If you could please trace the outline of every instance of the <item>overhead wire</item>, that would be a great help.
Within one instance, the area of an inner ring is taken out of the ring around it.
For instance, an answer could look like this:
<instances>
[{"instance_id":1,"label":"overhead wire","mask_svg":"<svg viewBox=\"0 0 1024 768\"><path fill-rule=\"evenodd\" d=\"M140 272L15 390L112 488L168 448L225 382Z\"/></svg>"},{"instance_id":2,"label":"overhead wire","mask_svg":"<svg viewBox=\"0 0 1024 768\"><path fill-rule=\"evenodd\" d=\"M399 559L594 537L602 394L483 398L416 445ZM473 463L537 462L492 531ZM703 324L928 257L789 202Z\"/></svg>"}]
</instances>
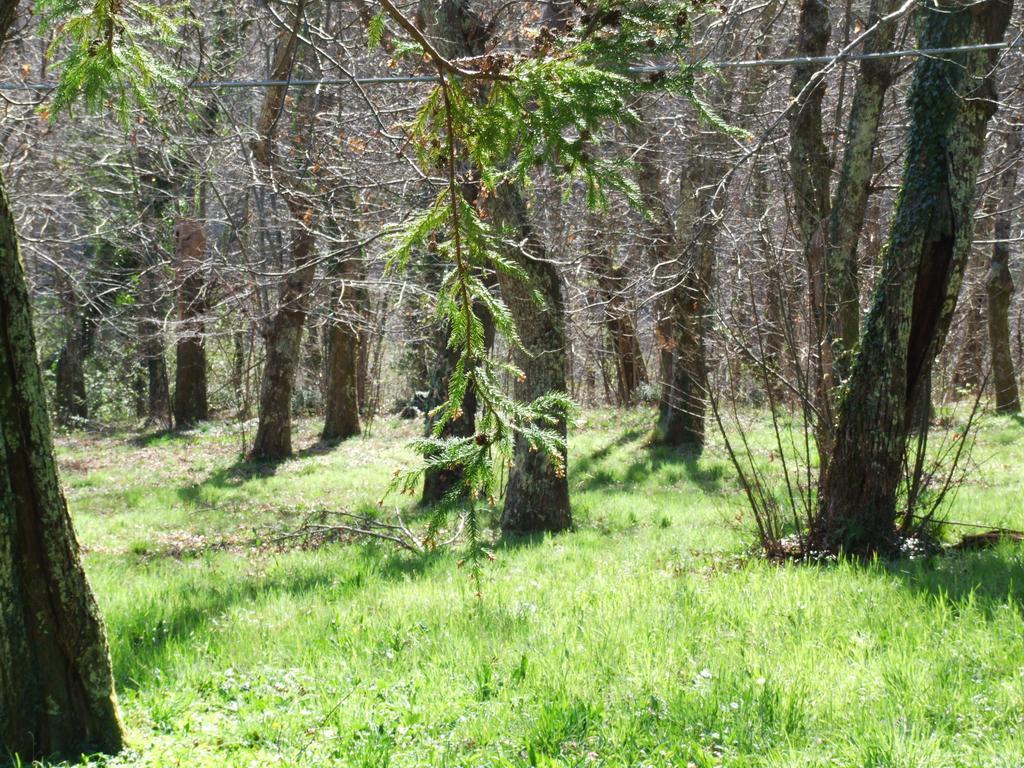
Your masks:
<instances>
[{"instance_id":1,"label":"overhead wire","mask_svg":"<svg viewBox=\"0 0 1024 768\"><path fill-rule=\"evenodd\" d=\"M968 52L1019 49L1024 47L1024 41L1007 42L921 49L907 49L868 53L841 53L821 56L734 60L709 60L690 62L688 66L700 66L722 69L731 68L780 67L813 64L832 64L841 62L900 58L941 56ZM375 86L438 82L438 75L398 75L394 76L339 77L289 80L259 79L210 80L185 83L182 87L186 89L229 89L266 88L287 85L299 87L306 86L342 86L346 85ZM46 92L57 88L59 83L55 81L42 82L0 82L0 91L29 91ZM661 64L657 65L638 65L627 68L630 74L654 74L670 72L679 68L680 64Z\"/></svg>"}]
</instances>

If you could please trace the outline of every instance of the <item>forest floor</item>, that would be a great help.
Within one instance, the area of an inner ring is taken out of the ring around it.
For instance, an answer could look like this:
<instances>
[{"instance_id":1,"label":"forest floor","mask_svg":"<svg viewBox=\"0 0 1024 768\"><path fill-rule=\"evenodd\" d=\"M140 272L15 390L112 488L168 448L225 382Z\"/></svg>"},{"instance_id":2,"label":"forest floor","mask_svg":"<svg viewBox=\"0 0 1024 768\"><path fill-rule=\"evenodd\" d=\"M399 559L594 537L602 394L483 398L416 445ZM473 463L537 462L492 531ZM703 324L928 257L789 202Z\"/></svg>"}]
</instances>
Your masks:
<instances>
[{"instance_id":1,"label":"forest floor","mask_svg":"<svg viewBox=\"0 0 1024 768\"><path fill-rule=\"evenodd\" d=\"M373 512L395 469L409 465L417 423L379 420L369 435L330 448L316 444L315 422L300 422L297 458L274 467L241 464L237 427L217 423L179 437L132 432L64 436L57 441L62 473L92 582L104 611L131 750L109 765L156 766L823 766L935 768L1024 765L1024 546L1008 544L977 552L873 564L772 565L749 555L752 541L742 496L718 440L699 459L645 447L651 412L584 412L570 444L570 479L577 530L561 536L494 543L494 561L484 564L481 598L456 552L413 556L383 542L306 547L270 542L318 509ZM1024 426L1015 419L984 417L968 478L949 511L955 520L1024 528ZM415 518L412 498L392 497L384 505Z\"/></svg>"}]
</instances>

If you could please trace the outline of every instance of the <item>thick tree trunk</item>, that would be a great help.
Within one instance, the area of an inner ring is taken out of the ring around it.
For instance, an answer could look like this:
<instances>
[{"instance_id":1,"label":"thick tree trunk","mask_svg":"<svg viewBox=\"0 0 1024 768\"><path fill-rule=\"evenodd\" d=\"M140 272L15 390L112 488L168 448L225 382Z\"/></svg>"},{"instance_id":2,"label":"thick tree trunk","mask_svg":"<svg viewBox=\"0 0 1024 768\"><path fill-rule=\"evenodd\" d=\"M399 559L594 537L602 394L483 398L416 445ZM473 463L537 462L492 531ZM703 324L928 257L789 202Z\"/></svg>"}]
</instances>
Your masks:
<instances>
[{"instance_id":1,"label":"thick tree trunk","mask_svg":"<svg viewBox=\"0 0 1024 768\"><path fill-rule=\"evenodd\" d=\"M286 84L267 88L257 124L257 138L250 143L255 160L275 180L280 194L285 198L291 219L290 267L281 285L277 309L263 328L266 342L266 356L260 390L259 421L251 455L258 460L278 460L291 456L291 402L301 351L302 330L306 319L309 289L315 275L315 236L312 227L315 208L302 181L289 174L281 158L277 157L273 134L285 108ZM293 9L290 25L280 33L271 79L286 82L291 75L299 47L306 45L299 39L308 2L300 0ZM302 153L306 135L314 128L316 110L315 92L307 90L301 99L292 129L291 144L298 154Z\"/></svg>"},{"instance_id":2,"label":"thick tree trunk","mask_svg":"<svg viewBox=\"0 0 1024 768\"><path fill-rule=\"evenodd\" d=\"M693 157L687 159L681 181L681 205L674 221L665 204L666 197L661 181L662 167L650 128L641 123L634 134L637 144L638 185L645 204L654 215L649 251L656 281L664 299L655 305L657 342L661 355L661 393L659 403L659 420L653 440L662 445L699 447L703 444L706 401L706 369L703 325L712 260L709 245L714 238L704 214L710 213L715 187L706 176L712 172L710 162Z\"/></svg>"},{"instance_id":3,"label":"thick tree trunk","mask_svg":"<svg viewBox=\"0 0 1024 768\"><path fill-rule=\"evenodd\" d=\"M705 414L707 406L707 379L705 333L705 321L712 264L712 253L701 243L694 243L683 252L689 254L683 261L686 272L678 278L678 284L673 291L671 306L673 360L670 379L660 405L656 439L659 444L678 447L702 448L705 437Z\"/></svg>"},{"instance_id":4,"label":"thick tree trunk","mask_svg":"<svg viewBox=\"0 0 1024 768\"><path fill-rule=\"evenodd\" d=\"M514 397L528 403L547 393L567 391L566 375L567 347L565 308L560 278L556 266L547 259L544 245L529 222L526 204L519 189L507 186L500 189L489 202L496 223L511 234L511 240L522 246L510 248L508 254L528 276L525 281L503 273L498 274L502 295L515 321L524 349L515 352L515 362L525 375L515 383ZM571 527L568 481L564 471L544 452L533 449L525 439L517 435L512 466L510 470L501 525L504 531L516 533L557 532ZM554 428L563 439L568 433L563 419ZM533 291L538 292L544 301L544 307L538 307Z\"/></svg>"},{"instance_id":5,"label":"thick tree trunk","mask_svg":"<svg viewBox=\"0 0 1024 768\"><path fill-rule=\"evenodd\" d=\"M1013 126L1007 133L1002 158L1006 166L999 178L999 202L993 230L994 235L989 272L986 280L988 333L992 364L992 374L997 411L1001 413L1019 413L1020 401L1010 344L1009 307L1015 289L1009 267L1010 252L1009 245L1014 198L1021 152L1021 130Z\"/></svg>"},{"instance_id":6,"label":"thick tree trunk","mask_svg":"<svg viewBox=\"0 0 1024 768\"><path fill-rule=\"evenodd\" d=\"M932 365L953 313L972 241L975 183L982 156L988 119L994 110L993 51L974 51L918 60L908 101L912 116L903 181L890 232L883 268L838 417L834 455L822 483L819 513L811 533L814 549L866 554L892 547L897 523L896 498L912 414L930 379ZM924 9L919 42L921 48L950 47L1002 41L1013 4L1007 0L990 0L980 5L963 2L933 2Z\"/></svg>"},{"instance_id":7,"label":"thick tree trunk","mask_svg":"<svg viewBox=\"0 0 1024 768\"><path fill-rule=\"evenodd\" d=\"M206 310L203 259L207 241L205 230L199 222L181 221L175 227L176 246L175 251L178 273L178 316L179 322L175 381L174 418L178 427L186 427L208 418L207 376L204 315Z\"/></svg>"},{"instance_id":8,"label":"thick tree trunk","mask_svg":"<svg viewBox=\"0 0 1024 768\"><path fill-rule=\"evenodd\" d=\"M323 440L339 440L360 434L359 378L362 330L365 319L367 296L365 289L359 285L363 278L360 253L348 258L339 258L332 293L332 315L328 327L327 376L325 389L326 411L324 428L322 434Z\"/></svg>"},{"instance_id":9,"label":"thick tree trunk","mask_svg":"<svg viewBox=\"0 0 1024 768\"><path fill-rule=\"evenodd\" d=\"M116 754L123 744L107 644L99 613L82 568L79 550L57 474L40 369L37 361L28 292L18 250L13 217L0 178L0 755L14 754L26 763L40 757L58 755L71 757L98 750Z\"/></svg>"},{"instance_id":10,"label":"thick tree trunk","mask_svg":"<svg viewBox=\"0 0 1024 768\"><path fill-rule=\"evenodd\" d=\"M301 350L302 333L307 311L308 290L314 275L314 235L299 222L293 226L291 248L293 268L282 285L277 310L265 328L266 356L260 390L258 427L252 451L253 459L278 460L291 456L291 403Z\"/></svg>"},{"instance_id":11,"label":"thick tree trunk","mask_svg":"<svg viewBox=\"0 0 1024 768\"><path fill-rule=\"evenodd\" d=\"M715 205L722 164L714 154L721 149L717 140L712 136L704 145L705 157L688 159L681 180L681 203L675 227L678 244L673 251L679 257L680 271L674 276L670 300L672 366L667 388L662 394L656 437L658 443L669 446L700 449L704 445L707 402L706 320L714 267L714 248L717 226Z\"/></svg>"}]
</instances>

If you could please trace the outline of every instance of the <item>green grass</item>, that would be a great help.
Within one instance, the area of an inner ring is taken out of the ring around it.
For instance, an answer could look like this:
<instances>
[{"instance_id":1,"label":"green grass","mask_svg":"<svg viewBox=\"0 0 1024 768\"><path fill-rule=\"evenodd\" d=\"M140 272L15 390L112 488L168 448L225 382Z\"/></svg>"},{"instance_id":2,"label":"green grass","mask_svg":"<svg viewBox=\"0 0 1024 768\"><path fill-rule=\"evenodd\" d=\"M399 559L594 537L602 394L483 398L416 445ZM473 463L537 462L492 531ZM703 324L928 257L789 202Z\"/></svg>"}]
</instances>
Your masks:
<instances>
[{"instance_id":1,"label":"green grass","mask_svg":"<svg viewBox=\"0 0 1024 768\"><path fill-rule=\"evenodd\" d=\"M413 460L404 444L417 425L382 421L371 435L270 468L238 463L238 435L221 426L187 437L75 437L60 441L63 475L93 583L105 612L132 751L113 763L146 766L822 766L934 768L1024 765L1024 548L1009 545L979 553L873 565L773 566L745 556L750 544L741 493L718 444L698 459L644 447L652 417L639 412L585 412L571 443L570 478L578 530L558 537L495 543L496 560L485 565L482 600L455 553L413 557L379 543L288 550L256 545L268 528L295 526L310 509L372 509L395 469ZM957 520L1023 527L1024 429L1014 419L984 419L969 485L958 496L951 513ZM315 424L303 424L296 445L313 446Z\"/></svg>"}]
</instances>

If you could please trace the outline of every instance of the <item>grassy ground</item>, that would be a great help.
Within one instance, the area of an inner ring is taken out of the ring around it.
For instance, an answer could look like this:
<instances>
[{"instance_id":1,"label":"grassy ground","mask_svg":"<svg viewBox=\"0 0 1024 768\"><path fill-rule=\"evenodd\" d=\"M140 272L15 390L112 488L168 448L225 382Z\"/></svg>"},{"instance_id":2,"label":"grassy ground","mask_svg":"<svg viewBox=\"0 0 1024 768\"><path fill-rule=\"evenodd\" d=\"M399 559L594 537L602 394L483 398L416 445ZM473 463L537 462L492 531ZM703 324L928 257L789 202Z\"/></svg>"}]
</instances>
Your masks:
<instances>
[{"instance_id":1,"label":"grassy ground","mask_svg":"<svg viewBox=\"0 0 1024 768\"><path fill-rule=\"evenodd\" d=\"M578 531L553 538L496 543L496 560L486 566L482 600L453 553L414 558L383 545L343 545L285 551L263 545L270 527L292 527L314 508L372 509L394 470L411 459L404 445L416 425L380 421L371 435L326 451L315 445L314 424L302 425L301 456L270 470L237 463L239 435L223 426L180 437L126 435L62 438L59 448L64 479L92 579L107 619L116 674L133 750L113 763L146 766L823 766L935 768L1024 765L1024 548L1009 545L979 553L866 566L776 567L742 555L749 544L741 496L719 446L697 460L644 448L650 414L585 413L572 441L570 476ZM1024 430L1015 420L985 419L969 485L958 495L951 515L959 520L1023 527Z\"/></svg>"}]
</instances>

